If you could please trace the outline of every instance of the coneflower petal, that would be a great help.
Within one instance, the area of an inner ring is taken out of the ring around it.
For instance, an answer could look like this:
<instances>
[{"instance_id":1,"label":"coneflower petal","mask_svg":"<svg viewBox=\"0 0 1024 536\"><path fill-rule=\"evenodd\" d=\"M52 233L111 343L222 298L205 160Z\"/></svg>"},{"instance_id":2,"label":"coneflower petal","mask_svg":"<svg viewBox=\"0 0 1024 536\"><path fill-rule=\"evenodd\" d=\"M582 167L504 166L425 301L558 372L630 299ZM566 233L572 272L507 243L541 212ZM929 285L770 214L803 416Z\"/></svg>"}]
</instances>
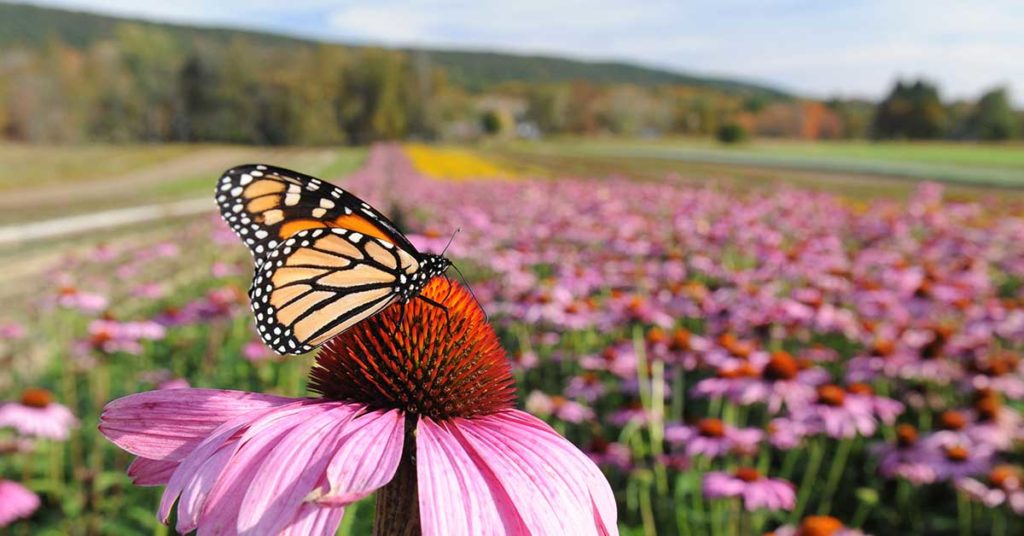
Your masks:
<instances>
[{"instance_id":1,"label":"coneflower petal","mask_svg":"<svg viewBox=\"0 0 1024 536\"><path fill-rule=\"evenodd\" d=\"M155 460L181 460L223 423L239 415L292 402L292 399L239 391L204 389L191 389L188 396L183 396L174 390L153 391L127 396L114 401L106 406L100 420L100 430L109 439L123 449L135 455ZM153 429L149 423L160 422L160 429Z\"/></svg>"},{"instance_id":2,"label":"coneflower petal","mask_svg":"<svg viewBox=\"0 0 1024 536\"><path fill-rule=\"evenodd\" d=\"M245 491L238 517L238 531L242 533L263 534L275 534L290 521L309 492L320 481L335 450L348 433L347 425L359 410L360 406L340 404L329 410L306 419L286 433L272 449L262 462L259 469Z\"/></svg>"},{"instance_id":3,"label":"coneflower petal","mask_svg":"<svg viewBox=\"0 0 1024 536\"><path fill-rule=\"evenodd\" d=\"M173 474L181 463L174 461L152 460L147 458L137 457L129 466L126 472L132 479L133 484L141 486L155 486L167 484Z\"/></svg>"},{"instance_id":4,"label":"coneflower petal","mask_svg":"<svg viewBox=\"0 0 1024 536\"><path fill-rule=\"evenodd\" d=\"M313 404L295 408L278 410L253 423L238 442L239 447L223 470L210 492L199 519L199 524L205 533L224 535L236 533L238 518L243 499L251 484L276 446L294 428L303 424L331 407L323 404Z\"/></svg>"},{"instance_id":5,"label":"coneflower petal","mask_svg":"<svg viewBox=\"0 0 1024 536\"><path fill-rule=\"evenodd\" d=\"M473 419L460 420L452 425L464 445L471 453L475 462L486 466L485 474L490 473L507 495L532 534L616 534L616 512L613 494L607 482L592 461L544 422L524 412L512 410Z\"/></svg>"},{"instance_id":6,"label":"coneflower petal","mask_svg":"<svg viewBox=\"0 0 1024 536\"><path fill-rule=\"evenodd\" d=\"M336 448L326 472L329 488L326 494L315 501L322 505L345 506L363 498L392 480L400 464L403 452L405 416L400 412L393 410L388 412L376 411L360 416L352 421L348 427L351 431Z\"/></svg>"},{"instance_id":7,"label":"coneflower petal","mask_svg":"<svg viewBox=\"0 0 1024 536\"><path fill-rule=\"evenodd\" d=\"M281 530L278 536L305 536L325 534L334 534L340 524L345 511L343 507L328 508L310 503L305 503L300 506L298 511L289 524Z\"/></svg>"},{"instance_id":8,"label":"coneflower petal","mask_svg":"<svg viewBox=\"0 0 1024 536\"><path fill-rule=\"evenodd\" d=\"M451 430L454 420L435 422L428 417L420 418L417 430L417 475L421 526L423 534L457 536L524 534L528 532L501 486L493 487L487 484L494 477L485 473Z\"/></svg>"}]
</instances>

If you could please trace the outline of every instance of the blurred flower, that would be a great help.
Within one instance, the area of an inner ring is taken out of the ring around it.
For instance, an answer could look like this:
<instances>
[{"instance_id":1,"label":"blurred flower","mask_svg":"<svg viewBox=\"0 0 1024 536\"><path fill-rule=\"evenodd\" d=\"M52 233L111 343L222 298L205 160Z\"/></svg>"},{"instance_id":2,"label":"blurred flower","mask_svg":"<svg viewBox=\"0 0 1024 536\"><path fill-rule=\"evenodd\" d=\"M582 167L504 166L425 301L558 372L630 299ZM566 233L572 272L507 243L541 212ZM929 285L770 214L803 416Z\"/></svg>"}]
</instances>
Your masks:
<instances>
[{"instance_id":1,"label":"blurred flower","mask_svg":"<svg viewBox=\"0 0 1024 536\"><path fill-rule=\"evenodd\" d=\"M930 449L927 460L934 470L938 481L955 480L985 473L991 469L994 459L994 450L990 445L972 444L960 434L952 431L944 430L932 434L922 440L926 447Z\"/></svg>"},{"instance_id":2,"label":"blurred flower","mask_svg":"<svg viewBox=\"0 0 1024 536\"><path fill-rule=\"evenodd\" d=\"M739 428L729 425L718 419L706 418L691 426L672 424L666 426L665 439L670 443L682 447L687 456L696 456L700 455L713 458L729 453L751 454L756 453L758 445L762 438L763 431L752 428Z\"/></svg>"},{"instance_id":3,"label":"blurred flower","mask_svg":"<svg viewBox=\"0 0 1024 536\"><path fill-rule=\"evenodd\" d=\"M16 340L24 338L27 334L27 330L22 323L15 322L7 322L0 325L0 339L9 340Z\"/></svg>"},{"instance_id":4,"label":"blurred flower","mask_svg":"<svg viewBox=\"0 0 1024 536\"><path fill-rule=\"evenodd\" d=\"M841 521L833 517L827 516L807 516L801 520L799 526L788 525L784 525L772 532L766 534L765 536L865 536L865 533L858 530L845 527Z\"/></svg>"},{"instance_id":5,"label":"blurred flower","mask_svg":"<svg viewBox=\"0 0 1024 536\"><path fill-rule=\"evenodd\" d=\"M165 330L163 326L151 321L119 321L111 319L98 319L91 322L88 329L89 333L89 345L94 349L107 353L122 352L137 355L142 353L141 340L161 340L165 335Z\"/></svg>"},{"instance_id":6,"label":"blurred flower","mask_svg":"<svg viewBox=\"0 0 1024 536\"><path fill-rule=\"evenodd\" d=\"M175 389L185 389L191 387L189 383L186 379L182 378L174 378L162 382L157 385L156 389L160 390Z\"/></svg>"},{"instance_id":7,"label":"blurred flower","mask_svg":"<svg viewBox=\"0 0 1024 536\"><path fill-rule=\"evenodd\" d=\"M384 487L383 496L417 501L422 531L427 534L472 534L507 526L509 532L617 534L615 501L607 482L592 461L539 419L513 408L514 388L509 365L495 335L467 290L457 285L448 297L448 285L436 280L424 290L425 296L447 305L444 313L417 300L387 309L328 342L318 355L309 386L323 397L294 399L234 391L187 389L147 392L115 400L104 409L99 430L118 446L138 456L128 471L139 485L166 484L159 516L166 522L176 501L178 531L313 534L334 534L346 506ZM378 495L378 522L409 523L407 510L389 512ZM396 344L381 346L381 333Z\"/></svg>"},{"instance_id":8,"label":"blurred flower","mask_svg":"<svg viewBox=\"0 0 1024 536\"><path fill-rule=\"evenodd\" d=\"M70 429L79 423L68 408L54 401L51 393L43 389L29 388L24 391L20 402L11 402L0 404L0 428L9 427L14 429L19 435L64 441L68 438Z\"/></svg>"},{"instance_id":9,"label":"blurred flower","mask_svg":"<svg viewBox=\"0 0 1024 536\"><path fill-rule=\"evenodd\" d=\"M993 508L1005 503L1018 515L1024 514L1024 488L1022 488L1022 472L1020 467L1008 465L999 465L992 469L983 481L973 478L961 478L955 482L956 488L989 508Z\"/></svg>"},{"instance_id":10,"label":"blurred flower","mask_svg":"<svg viewBox=\"0 0 1024 536\"><path fill-rule=\"evenodd\" d=\"M870 397L849 393L837 385L829 384L818 387L816 401L803 407L794 408L791 413L793 419L801 422L813 433L824 433L836 439L850 439L857 435L868 436L873 435L878 425L875 409L876 402Z\"/></svg>"},{"instance_id":11,"label":"blurred flower","mask_svg":"<svg viewBox=\"0 0 1024 536\"><path fill-rule=\"evenodd\" d=\"M897 437L895 443L882 443L873 445L871 450L880 458L879 467L879 473L888 478L903 478L914 484L920 485L934 482L937 477L936 470L930 462L932 454L920 441L918 432L912 425L902 424L897 427Z\"/></svg>"},{"instance_id":12,"label":"blurred flower","mask_svg":"<svg viewBox=\"0 0 1024 536\"><path fill-rule=\"evenodd\" d=\"M56 302L59 306L67 308L79 310L83 312L92 313L98 312L106 309L108 302L107 298L100 294L82 291L72 286L64 286L58 292Z\"/></svg>"},{"instance_id":13,"label":"blurred flower","mask_svg":"<svg viewBox=\"0 0 1024 536\"><path fill-rule=\"evenodd\" d=\"M526 411L545 417L551 415L561 420L577 424L594 417L593 410L576 402L560 396L549 396L540 391L534 390L528 396L525 402Z\"/></svg>"},{"instance_id":14,"label":"blurred flower","mask_svg":"<svg viewBox=\"0 0 1024 536\"><path fill-rule=\"evenodd\" d=\"M0 479L0 528L7 526L18 520L31 516L40 507L40 501L37 495L17 482Z\"/></svg>"},{"instance_id":15,"label":"blurred flower","mask_svg":"<svg viewBox=\"0 0 1024 536\"><path fill-rule=\"evenodd\" d=\"M749 511L755 511L760 509L775 510L790 510L795 506L796 498L795 487L789 482L784 480L767 478L759 474L757 470L749 467L740 467L731 473L717 472L706 473L703 478L703 494L709 498L742 497L745 509Z\"/></svg>"},{"instance_id":16,"label":"blurred flower","mask_svg":"<svg viewBox=\"0 0 1024 536\"><path fill-rule=\"evenodd\" d=\"M245 359L251 362L259 362L274 358L275 354L270 350L262 340L257 339L253 339L246 342L242 349L242 354Z\"/></svg>"}]
</instances>

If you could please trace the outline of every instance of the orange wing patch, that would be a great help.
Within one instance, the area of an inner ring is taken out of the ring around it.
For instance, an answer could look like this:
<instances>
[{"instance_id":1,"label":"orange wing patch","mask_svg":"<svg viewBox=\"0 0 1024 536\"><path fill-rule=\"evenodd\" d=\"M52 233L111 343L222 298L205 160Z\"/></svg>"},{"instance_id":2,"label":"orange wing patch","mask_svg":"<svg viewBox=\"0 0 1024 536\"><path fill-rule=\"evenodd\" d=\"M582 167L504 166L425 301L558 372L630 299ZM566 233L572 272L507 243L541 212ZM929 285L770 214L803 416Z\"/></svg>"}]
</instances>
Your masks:
<instances>
[{"instance_id":1,"label":"orange wing patch","mask_svg":"<svg viewBox=\"0 0 1024 536\"><path fill-rule=\"evenodd\" d=\"M367 219L356 214L350 214L338 217L334 222L333 226L343 228L389 242L394 242L379 227Z\"/></svg>"}]
</instances>

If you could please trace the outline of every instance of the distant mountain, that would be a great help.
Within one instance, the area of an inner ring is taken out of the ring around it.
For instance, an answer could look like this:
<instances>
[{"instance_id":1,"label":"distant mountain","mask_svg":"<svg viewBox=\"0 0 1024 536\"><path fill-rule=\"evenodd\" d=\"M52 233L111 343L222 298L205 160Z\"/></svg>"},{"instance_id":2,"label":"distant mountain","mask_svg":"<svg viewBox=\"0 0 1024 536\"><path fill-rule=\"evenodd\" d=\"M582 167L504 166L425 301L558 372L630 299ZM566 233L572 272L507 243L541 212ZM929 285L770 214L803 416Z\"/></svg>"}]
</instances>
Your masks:
<instances>
[{"instance_id":1,"label":"distant mountain","mask_svg":"<svg viewBox=\"0 0 1024 536\"><path fill-rule=\"evenodd\" d=\"M505 82L541 83L580 80L601 84L626 83L648 86L676 84L713 89L732 94L788 99L788 93L767 86L730 79L703 77L622 62L593 62L546 56L530 56L493 52L422 49L405 49L410 53L420 54L422 59L445 69L451 81L470 90L479 90ZM315 46L323 42L270 33L226 28L198 27L138 20L19 4L0 3L0 48L18 45L32 47L42 46L50 39L57 38L74 47L83 48L112 34L118 25L126 22L159 27L187 44L197 39L225 42L241 37L265 46ZM353 45L341 44L349 48L361 48Z\"/></svg>"}]
</instances>

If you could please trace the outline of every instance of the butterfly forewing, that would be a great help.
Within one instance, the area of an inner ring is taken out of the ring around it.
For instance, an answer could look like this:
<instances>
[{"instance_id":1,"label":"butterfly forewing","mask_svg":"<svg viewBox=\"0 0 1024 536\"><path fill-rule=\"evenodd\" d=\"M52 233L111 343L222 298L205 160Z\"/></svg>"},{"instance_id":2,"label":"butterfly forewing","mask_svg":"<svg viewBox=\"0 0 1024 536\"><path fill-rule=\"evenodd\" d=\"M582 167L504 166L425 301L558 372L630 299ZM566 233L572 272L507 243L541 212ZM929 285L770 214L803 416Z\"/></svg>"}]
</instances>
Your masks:
<instances>
[{"instance_id":1,"label":"butterfly forewing","mask_svg":"<svg viewBox=\"0 0 1024 536\"><path fill-rule=\"evenodd\" d=\"M340 228L304 229L284 240L266 256L265 262L257 270L249 293L259 332L264 341L278 353L298 354L306 352L365 318L381 310L399 297L406 278L420 269L419 263L412 255L387 240Z\"/></svg>"},{"instance_id":2,"label":"butterfly forewing","mask_svg":"<svg viewBox=\"0 0 1024 536\"><path fill-rule=\"evenodd\" d=\"M257 266L261 265L270 253L286 239L305 229L333 227L342 228L392 243L413 255L417 255L416 250L388 219L359 198L327 182L293 171L261 164L250 164L229 169L220 179L215 196L222 215L229 225L248 247L254 256Z\"/></svg>"}]
</instances>

